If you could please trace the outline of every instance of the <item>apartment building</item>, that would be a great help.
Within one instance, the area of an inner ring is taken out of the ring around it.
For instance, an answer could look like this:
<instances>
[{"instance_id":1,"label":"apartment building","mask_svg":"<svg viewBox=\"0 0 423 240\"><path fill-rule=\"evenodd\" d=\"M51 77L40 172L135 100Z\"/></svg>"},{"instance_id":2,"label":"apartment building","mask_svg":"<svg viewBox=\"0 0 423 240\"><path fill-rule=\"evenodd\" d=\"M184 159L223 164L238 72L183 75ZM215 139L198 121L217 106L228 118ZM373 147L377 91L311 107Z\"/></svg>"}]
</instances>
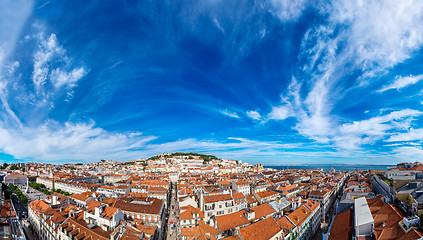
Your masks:
<instances>
[{"instance_id":1,"label":"apartment building","mask_svg":"<svg viewBox=\"0 0 423 240\"><path fill-rule=\"evenodd\" d=\"M147 223L160 227L163 220L165 207L163 200L158 199L154 198L136 197L121 197L114 201L111 205L112 207L120 209L128 219L140 219Z\"/></svg>"},{"instance_id":2,"label":"apartment building","mask_svg":"<svg viewBox=\"0 0 423 240\"><path fill-rule=\"evenodd\" d=\"M232 194L233 199L235 208L234 211L239 211L247 208L247 203L246 198L244 194L240 192L237 192Z\"/></svg>"},{"instance_id":3,"label":"apartment building","mask_svg":"<svg viewBox=\"0 0 423 240\"><path fill-rule=\"evenodd\" d=\"M309 199L320 203L321 205L322 215L324 216L327 212L329 209L328 204L330 200L331 193L325 189L321 189L319 190L315 190L311 191L309 195Z\"/></svg>"},{"instance_id":4,"label":"apartment building","mask_svg":"<svg viewBox=\"0 0 423 240\"><path fill-rule=\"evenodd\" d=\"M242 194L247 195L251 194L251 190L250 185L248 182L244 181L237 181L233 180L232 183L232 189L237 192L244 193Z\"/></svg>"},{"instance_id":5,"label":"apartment building","mask_svg":"<svg viewBox=\"0 0 423 240\"><path fill-rule=\"evenodd\" d=\"M196 196L186 196L182 197L178 197L180 198L178 200L179 208L190 205L194 207L198 207L198 202Z\"/></svg>"},{"instance_id":6,"label":"apartment building","mask_svg":"<svg viewBox=\"0 0 423 240\"><path fill-rule=\"evenodd\" d=\"M58 238L55 239L66 240L85 239L108 240L117 240L119 236L119 232L106 231L97 226L92 224L88 224L84 221L73 218L69 218L57 228L57 232Z\"/></svg>"},{"instance_id":7,"label":"apartment building","mask_svg":"<svg viewBox=\"0 0 423 240\"><path fill-rule=\"evenodd\" d=\"M272 190L265 190L267 191L259 192L254 193L254 196L259 203L262 204L272 201L279 197L280 197L280 193L276 192Z\"/></svg>"},{"instance_id":8,"label":"apartment building","mask_svg":"<svg viewBox=\"0 0 423 240\"><path fill-rule=\"evenodd\" d=\"M54 230L58 227L64 222L65 222L66 218L51 208L48 204L41 200L37 200L32 202L28 205L28 219L32 227L40 240L49 240L60 239L59 234Z\"/></svg>"},{"instance_id":9,"label":"apartment building","mask_svg":"<svg viewBox=\"0 0 423 240\"><path fill-rule=\"evenodd\" d=\"M300 189L296 184L291 184L293 185L282 186L278 186L274 188L271 188L271 190L278 192L284 197L289 197L297 195L297 193L301 191L301 187Z\"/></svg>"},{"instance_id":10,"label":"apartment building","mask_svg":"<svg viewBox=\"0 0 423 240\"><path fill-rule=\"evenodd\" d=\"M124 215L122 211L118 208L110 207L106 205L96 201L91 201L87 207L87 211L84 211L84 220L89 224L93 224L99 226L106 231L112 231L118 226L121 221L124 221Z\"/></svg>"},{"instance_id":11,"label":"apartment building","mask_svg":"<svg viewBox=\"0 0 423 240\"><path fill-rule=\"evenodd\" d=\"M199 197L203 199L201 205L201 210L204 211L204 215L205 215L204 219L206 223L209 223L211 217L216 216L222 215L234 212L236 208L234 203L233 198L230 194L222 194L218 195L214 195Z\"/></svg>"},{"instance_id":12,"label":"apartment building","mask_svg":"<svg viewBox=\"0 0 423 240\"><path fill-rule=\"evenodd\" d=\"M47 187L45 188L51 189L55 188L54 185L54 179L43 177L37 177L36 179L36 183L45 185Z\"/></svg>"},{"instance_id":13,"label":"apartment building","mask_svg":"<svg viewBox=\"0 0 423 240\"><path fill-rule=\"evenodd\" d=\"M166 200L167 199L168 189L164 187L159 186L161 187L150 186L149 188L148 186L148 192L147 190L148 197L157 198L162 200Z\"/></svg>"},{"instance_id":14,"label":"apartment building","mask_svg":"<svg viewBox=\"0 0 423 240\"><path fill-rule=\"evenodd\" d=\"M267 204L264 204L259 206L252 208L224 215L212 217L211 222L210 220L210 225L218 230L220 238L233 236L238 235L237 230L250 224L258 221L265 218L274 215L275 211L272 207Z\"/></svg>"},{"instance_id":15,"label":"apartment building","mask_svg":"<svg viewBox=\"0 0 423 240\"><path fill-rule=\"evenodd\" d=\"M95 192L98 187L98 185L96 184L92 184L81 182L70 181L60 180L55 180L54 183L54 188L59 189L60 189L63 191L75 194L78 194L89 191Z\"/></svg>"},{"instance_id":16,"label":"apartment building","mask_svg":"<svg viewBox=\"0 0 423 240\"><path fill-rule=\"evenodd\" d=\"M110 186L104 185L102 186L101 186L96 190L98 194L103 194L108 197L117 197L118 195L117 191L114 190L118 187L116 186Z\"/></svg>"},{"instance_id":17,"label":"apartment building","mask_svg":"<svg viewBox=\"0 0 423 240\"><path fill-rule=\"evenodd\" d=\"M28 184L28 177L24 175L14 173L16 174L10 174L5 176L4 179L4 183L7 185L11 184L9 183L16 185L27 186Z\"/></svg>"},{"instance_id":18,"label":"apartment building","mask_svg":"<svg viewBox=\"0 0 423 240\"><path fill-rule=\"evenodd\" d=\"M72 200L72 204L74 205L85 209L90 202L91 201L97 198L97 196L95 193L91 192L82 192L84 193L76 194L72 194L71 196L67 197Z\"/></svg>"},{"instance_id":19,"label":"apartment building","mask_svg":"<svg viewBox=\"0 0 423 240\"><path fill-rule=\"evenodd\" d=\"M311 239L320 227L321 212L319 203L314 201L309 200L305 200L301 206L291 213L280 218L277 223L284 231L284 235L285 239Z\"/></svg>"},{"instance_id":20,"label":"apartment building","mask_svg":"<svg viewBox=\"0 0 423 240\"><path fill-rule=\"evenodd\" d=\"M180 224L182 228L191 227L197 226L199 223L199 221L204 219L204 212L199 209L201 208L196 208L190 205L188 205L180 208L180 215L179 213Z\"/></svg>"}]
</instances>

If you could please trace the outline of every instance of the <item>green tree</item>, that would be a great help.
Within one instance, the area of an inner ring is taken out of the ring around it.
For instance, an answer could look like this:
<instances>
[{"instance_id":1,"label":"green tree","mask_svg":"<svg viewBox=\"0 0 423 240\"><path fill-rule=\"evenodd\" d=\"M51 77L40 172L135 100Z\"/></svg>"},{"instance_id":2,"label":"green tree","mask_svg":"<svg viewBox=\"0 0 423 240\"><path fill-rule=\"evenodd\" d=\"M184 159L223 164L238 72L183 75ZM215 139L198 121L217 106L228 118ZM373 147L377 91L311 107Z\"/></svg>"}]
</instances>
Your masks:
<instances>
[{"instance_id":1,"label":"green tree","mask_svg":"<svg viewBox=\"0 0 423 240\"><path fill-rule=\"evenodd\" d=\"M16 170L20 169L17 164L13 164L10 169L12 170Z\"/></svg>"},{"instance_id":2,"label":"green tree","mask_svg":"<svg viewBox=\"0 0 423 240\"><path fill-rule=\"evenodd\" d=\"M3 169L7 168L8 166L8 164L7 163L3 163L3 164L0 168Z\"/></svg>"}]
</instances>

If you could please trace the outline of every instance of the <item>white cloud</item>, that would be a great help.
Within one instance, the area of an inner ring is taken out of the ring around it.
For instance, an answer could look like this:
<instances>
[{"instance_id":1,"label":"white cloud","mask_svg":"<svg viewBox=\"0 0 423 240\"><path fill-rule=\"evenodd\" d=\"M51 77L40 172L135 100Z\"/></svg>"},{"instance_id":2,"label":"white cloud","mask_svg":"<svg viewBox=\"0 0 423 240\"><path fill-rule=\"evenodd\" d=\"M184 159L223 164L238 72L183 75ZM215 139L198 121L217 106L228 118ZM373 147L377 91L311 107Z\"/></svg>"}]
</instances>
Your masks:
<instances>
[{"instance_id":1,"label":"white cloud","mask_svg":"<svg viewBox=\"0 0 423 240\"><path fill-rule=\"evenodd\" d=\"M20 64L16 61L12 62L7 62L10 57L9 55L14 51L17 40L21 31L31 12L33 1L25 0L6 0L1 2L2 7L0 9L0 86L0 99L5 113L1 113L0 119L11 127L15 127L22 128L22 123L10 106L7 100L8 93L7 89L8 83L6 77L9 75L13 74Z\"/></svg>"},{"instance_id":2,"label":"white cloud","mask_svg":"<svg viewBox=\"0 0 423 240\"><path fill-rule=\"evenodd\" d=\"M325 116L319 115L313 115L311 116L303 116L299 118L298 117L299 121L295 128L301 134L320 143L328 143L333 135L333 127L331 121L331 119Z\"/></svg>"},{"instance_id":3,"label":"white cloud","mask_svg":"<svg viewBox=\"0 0 423 240\"><path fill-rule=\"evenodd\" d=\"M74 123L68 122L63 124L50 120L37 127L32 128L26 126L21 129L11 128L0 126L0 148L1 152L12 155L16 158L31 161L50 161L54 162L67 161L97 161L101 159L127 160L145 157L165 152L186 151L193 151L206 152L239 158L255 156L275 156L283 154L287 155L298 154L296 153L284 152L288 149L299 148L302 144L285 144L277 142L272 142L252 140L243 138L229 138L225 141L219 142L211 140L205 140L187 139L170 142L160 143L154 143L158 138L154 136L145 136L138 132L128 132L120 133L110 132L95 126L94 122L88 123Z\"/></svg>"},{"instance_id":4,"label":"white cloud","mask_svg":"<svg viewBox=\"0 0 423 240\"><path fill-rule=\"evenodd\" d=\"M255 120L260 120L261 118L261 116L259 112L251 110L252 111L247 111L247 116Z\"/></svg>"},{"instance_id":5,"label":"white cloud","mask_svg":"<svg viewBox=\"0 0 423 240\"><path fill-rule=\"evenodd\" d=\"M48 79L52 83L56 90L65 87L70 89L74 87L79 80L88 72L84 67L77 68L73 68L72 63L72 59L68 56L66 50L59 44L55 34L51 34L48 39L44 38L44 34L40 33L37 37L39 43L38 50L34 55L34 66L32 78L36 91L41 91L43 86L45 85ZM53 64L61 66L51 70Z\"/></svg>"},{"instance_id":6,"label":"white cloud","mask_svg":"<svg viewBox=\"0 0 423 240\"><path fill-rule=\"evenodd\" d=\"M3 121L8 122L8 127L17 126L21 129L23 128L22 122L20 120L13 110L11 109L9 104L6 98L6 94L2 91L4 91L4 89L0 89L0 99L3 105L3 107L7 114L5 114L3 118L4 118Z\"/></svg>"},{"instance_id":7,"label":"white cloud","mask_svg":"<svg viewBox=\"0 0 423 240\"><path fill-rule=\"evenodd\" d=\"M392 89L400 90L399 89L407 87L416 83L422 80L423 80L423 74L420 75L416 76L413 76L399 77L398 76L394 82L386 86L385 86L377 91L379 93Z\"/></svg>"},{"instance_id":8,"label":"white cloud","mask_svg":"<svg viewBox=\"0 0 423 240\"><path fill-rule=\"evenodd\" d=\"M307 1L303 0L270 0L270 4L271 4L273 8L272 11L277 17L283 21L295 21L301 16L303 12L306 7Z\"/></svg>"},{"instance_id":9,"label":"white cloud","mask_svg":"<svg viewBox=\"0 0 423 240\"><path fill-rule=\"evenodd\" d=\"M57 39L55 34L51 34L48 39L44 39L43 34L39 34L39 47L38 51L34 55L34 67L32 77L32 79L36 89L39 90L45 83L47 79L50 69L50 62L55 58L63 58L65 54L65 50L57 43Z\"/></svg>"},{"instance_id":10,"label":"white cloud","mask_svg":"<svg viewBox=\"0 0 423 240\"><path fill-rule=\"evenodd\" d=\"M15 47L16 41L18 37L21 32L22 28L30 14L33 6L33 1L29 0L5 0L1 2L2 7L0 9L0 66L2 65L9 55L11 51L13 51Z\"/></svg>"},{"instance_id":11,"label":"white cloud","mask_svg":"<svg viewBox=\"0 0 423 240\"><path fill-rule=\"evenodd\" d=\"M364 120L351 123L344 124L340 126L339 131L334 131L335 136L334 137L335 145L342 148L349 149L357 149L363 144L369 144L384 138L389 135L389 131L393 130L397 131L403 129L407 129L411 126L412 120L415 117L423 114L422 112L415 110L405 109L400 111L395 111L383 116L379 116Z\"/></svg>"},{"instance_id":12,"label":"white cloud","mask_svg":"<svg viewBox=\"0 0 423 240\"><path fill-rule=\"evenodd\" d=\"M423 139L423 129L414 129L412 128L405 132L393 134L390 138L385 141L390 142L396 142L405 141L403 142L412 141L422 141Z\"/></svg>"},{"instance_id":13,"label":"white cloud","mask_svg":"<svg viewBox=\"0 0 423 240\"><path fill-rule=\"evenodd\" d=\"M390 135L392 131L402 131L410 128L415 117L422 115L423 113L419 111L410 109L405 109L359 121L351 121L344 119L344 124L340 124L340 120L329 113L333 103L329 103L330 95L328 81L317 80L314 86L307 96L305 100L302 99L299 93L301 86L294 77L288 89L287 97L282 98L283 104L278 107L274 107L269 115L273 118L282 120L289 116L293 116L297 118L298 122L295 128L300 134L316 141L339 149L350 150L358 150L363 144L371 144L383 139Z\"/></svg>"},{"instance_id":14,"label":"white cloud","mask_svg":"<svg viewBox=\"0 0 423 240\"><path fill-rule=\"evenodd\" d=\"M345 31L342 31L341 35L345 35L348 46L348 54L355 56L355 63L361 66L362 70L369 70L372 68L383 68L390 67L409 58L415 50L419 49L423 43L423 3L420 1L407 0L401 1L382 1L378 0L368 1L333 1L331 5L325 9L330 15L329 19L332 24L346 26Z\"/></svg>"},{"instance_id":15,"label":"white cloud","mask_svg":"<svg viewBox=\"0 0 423 240\"><path fill-rule=\"evenodd\" d=\"M233 118L240 118L240 116L235 112L230 111L227 109L223 109L225 110L221 110L220 113L226 116Z\"/></svg>"},{"instance_id":16,"label":"white cloud","mask_svg":"<svg viewBox=\"0 0 423 240\"><path fill-rule=\"evenodd\" d=\"M343 124L340 130L344 133L356 133L374 135L380 135L385 134L386 130L393 128L397 128L400 126L396 124L394 125L388 125L385 123L391 123L394 121L404 119L409 117L413 117L418 116L422 114L422 112L416 110L408 109L404 109L404 110L392 112L386 115L374 117L369 119L360 121L356 121L350 124ZM404 128L408 128L410 123L406 122L402 122L407 124L401 127Z\"/></svg>"},{"instance_id":17,"label":"white cloud","mask_svg":"<svg viewBox=\"0 0 423 240\"><path fill-rule=\"evenodd\" d=\"M224 34L225 34L225 30L223 28L220 24L216 17L213 17L213 21L218 29Z\"/></svg>"},{"instance_id":18,"label":"white cloud","mask_svg":"<svg viewBox=\"0 0 423 240\"><path fill-rule=\"evenodd\" d=\"M337 147L347 149L358 149L361 145L375 142L386 137L389 131L397 131L411 126L414 116L421 115L418 111L406 109L394 112L387 115L354 122L333 113L334 108L350 89L350 76L354 71L362 74L354 86L366 86L362 84L369 79L384 73L390 68L408 59L423 46L423 2L417 1L354 1L342 0L329 3L324 2L318 7L323 16L328 16L328 20L312 26L305 34L302 41L299 62L303 64L300 68L302 72L293 78L281 105L282 109L279 116L273 107L271 114L275 119L284 119L291 114L299 121L294 128L302 135L321 143L331 143ZM400 88L421 80L419 75L417 78L399 79L394 88Z\"/></svg>"},{"instance_id":19,"label":"white cloud","mask_svg":"<svg viewBox=\"0 0 423 240\"><path fill-rule=\"evenodd\" d=\"M48 121L44 124L35 128L24 127L23 129L13 129L0 127L0 133L2 137L0 141L0 149L5 153L12 155L17 158L44 160L60 160L64 159L71 160L95 160L103 158L119 158L120 155L126 157L136 156L131 151L143 146L143 144L154 139L154 137L145 137L138 133L112 133L108 132L103 129L95 127L93 123L89 124L80 123L82 124L66 123L63 125L53 121Z\"/></svg>"},{"instance_id":20,"label":"white cloud","mask_svg":"<svg viewBox=\"0 0 423 240\"><path fill-rule=\"evenodd\" d=\"M399 147L393 150L397 158L401 159L404 161L410 161L410 159L419 159L423 157L423 149L419 146L402 146L404 147Z\"/></svg>"},{"instance_id":21,"label":"white cloud","mask_svg":"<svg viewBox=\"0 0 423 240\"><path fill-rule=\"evenodd\" d=\"M61 88L61 87L66 85L70 88L73 88L80 79L85 76L86 72L85 68L80 68L74 69L70 72L63 71L59 67L51 72L50 78L52 82L56 89Z\"/></svg>"},{"instance_id":22,"label":"white cloud","mask_svg":"<svg viewBox=\"0 0 423 240\"><path fill-rule=\"evenodd\" d=\"M273 107L271 113L270 111L269 116L268 114L269 119L279 120L283 120L290 116L290 109L286 106L276 106L278 107Z\"/></svg>"}]
</instances>

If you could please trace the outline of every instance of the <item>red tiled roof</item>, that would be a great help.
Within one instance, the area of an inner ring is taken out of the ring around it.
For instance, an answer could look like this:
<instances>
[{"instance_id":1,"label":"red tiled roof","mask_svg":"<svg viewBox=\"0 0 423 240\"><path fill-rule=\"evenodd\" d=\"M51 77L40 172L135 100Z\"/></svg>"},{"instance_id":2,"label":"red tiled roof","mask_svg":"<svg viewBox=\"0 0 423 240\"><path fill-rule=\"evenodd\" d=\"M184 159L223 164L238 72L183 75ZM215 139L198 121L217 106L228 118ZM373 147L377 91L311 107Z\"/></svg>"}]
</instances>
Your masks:
<instances>
[{"instance_id":1,"label":"red tiled roof","mask_svg":"<svg viewBox=\"0 0 423 240\"><path fill-rule=\"evenodd\" d=\"M335 218L332 227L330 231L329 240L348 240L352 239L352 210L351 208L335 216Z\"/></svg>"},{"instance_id":2,"label":"red tiled roof","mask_svg":"<svg viewBox=\"0 0 423 240\"><path fill-rule=\"evenodd\" d=\"M262 220L245 227L240 229L239 231L241 236L243 240L266 240L270 239L280 232L282 230L272 217L268 217L268 218Z\"/></svg>"}]
</instances>

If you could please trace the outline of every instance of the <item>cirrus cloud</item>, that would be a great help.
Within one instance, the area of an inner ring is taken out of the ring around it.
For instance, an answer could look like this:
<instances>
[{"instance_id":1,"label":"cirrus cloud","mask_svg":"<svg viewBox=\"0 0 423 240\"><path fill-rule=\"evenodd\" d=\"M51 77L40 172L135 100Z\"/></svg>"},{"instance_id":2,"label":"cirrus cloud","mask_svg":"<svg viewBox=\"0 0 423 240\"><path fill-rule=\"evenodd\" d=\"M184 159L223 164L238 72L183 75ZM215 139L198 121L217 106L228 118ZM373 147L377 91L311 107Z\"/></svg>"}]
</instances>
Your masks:
<instances>
[{"instance_id":1,"label":"cirrus cloud","mask_svg":"<svg viewBox=\"0 0 423 240\"><path fill-rule=\"evenodd\" d=\"M381 93L388 90L393 89L399 90L400 89L407 87L416 83L422 80L423 80L423 74L416 76L409 75L411 76L401 77L397 77L394 82L378 90L376 91L380 93Z\"/></svg>"},{"instance_id":2,"label":"cirrus cloud","mask_svg":"<svg viewBox=\"0 0 423 240\"><path fill-rule=\"evenodd\" d=\"M247 116L251 118L252 119L256 120L260 120L261 118L261 116L259 112L251 110L252 111L247 111Z\"/></svg>"}]
</instances>

